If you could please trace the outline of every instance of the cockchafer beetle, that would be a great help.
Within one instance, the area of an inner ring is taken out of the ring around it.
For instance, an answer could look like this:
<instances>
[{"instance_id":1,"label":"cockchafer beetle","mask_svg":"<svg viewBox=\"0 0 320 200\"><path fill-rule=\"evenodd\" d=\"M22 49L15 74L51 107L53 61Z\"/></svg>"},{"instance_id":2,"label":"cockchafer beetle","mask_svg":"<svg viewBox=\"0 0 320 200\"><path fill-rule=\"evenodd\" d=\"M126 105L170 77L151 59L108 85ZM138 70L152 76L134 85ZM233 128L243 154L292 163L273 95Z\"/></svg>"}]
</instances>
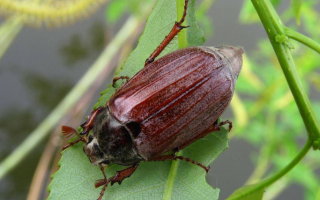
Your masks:
<instances>
[{"instance_id":1,"label":"cockchafer beetle","mask_svg":"<svg viewBox=\"0 0 320 200\"><path fill-rule=\"evenodd\" d=\"M173 52L155 61L154 60L177 34L186 26L182 26L186 16L188 0L186 0L182 19L175 23L170 33L145 62L145 67L133 77L119 77L114 79L113 83L119 79L127 79L126 83L110 98L105 107L100 107L93 111L85 123L81 125L83 131L79 134L72 127L62 126L63 135L69 136L76 134L79 138L62 149L65 149L81 141L86 143L83 149L93 165L100 165L104 178L99 180L95 183L96 187L103 186L99 199L101 199L108 184L120 183L134 173L141 161L184 160L202 167L208 172L209 168L191 159L176 155L175 153L211 132L219 130L219 127L225 124L229 124L229 132L233 126L229 120L219 123L217 121L219 117L227 107L233 96L235 85L241 69L243 49L229 46L213 47L191 47ZM116 175L108 179L104 172L104 166L113 163L130 167L116 173ZM89 137L89 130L93 130L91 135ZM168 155L170 151L174 152Z\"/></svg>"}]
</instances>

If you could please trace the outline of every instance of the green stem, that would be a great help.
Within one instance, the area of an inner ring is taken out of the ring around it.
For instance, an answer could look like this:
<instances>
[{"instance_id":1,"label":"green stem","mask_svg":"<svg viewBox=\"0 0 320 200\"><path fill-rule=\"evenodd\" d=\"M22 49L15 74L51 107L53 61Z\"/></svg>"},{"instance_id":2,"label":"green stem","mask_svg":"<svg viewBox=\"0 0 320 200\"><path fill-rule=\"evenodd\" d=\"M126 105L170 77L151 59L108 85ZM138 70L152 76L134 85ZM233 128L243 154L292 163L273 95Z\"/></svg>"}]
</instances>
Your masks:
<instances>
[{"instance_id":1,"label":"green stem","mask_svg":"<svg viewBox=\"0 0 320 200\"><path fill-rule=\"evenodd\" d=\"M308 139L304 147L303 148L295 158L283 169L271 177L267 179L266 180L261 182L259 185L264 185L262 186L267 187L274 183L274 182L278 180L286 174L296 166L303 158L308 152L312 146L313 141L312 140L308 138Z\"/></svg>"},{"instance_id":2,"label":"green stem","mask_svg":"<svg viewBox=\"0 0 320 200\"><path fill-rule=\"evenodd\" d=\"M93 83L103 70L109 65L111 60L116 54L120 48L131 35L131 33L136 30L141 20L137 17L130 17L122 28L113 40L109 44L102 53L97 60L77 84L60 103L23 142L20 146L13 151L0 165L0 179L4 177L7 173L20 163L45 137L49 134L49 132L69 110L82 96Z\"/></svg>"},{"instance_id":3,"label":"green stem","mask_svg":"<svg viewBox=\"0 0 320 200\"><path fill-rule=\"evenodd\" d=\"M309 138L314 141L313 145L314 149L320 149L320 127L309 100L304 90L300 79L288 45L287 40L285 33L285 28L280 19L269 0L251 0L262 22L267 33L269 38L288 83L297 105L303 120L306 128L308 132ZM280 37L282 40L278 41Z\"/></svg>"},{"instance_id":4,"label":"green stem","mask_svg":"<svg viewBox=\"0 0 320 200\"><path fill-rule=\"evenodd\" d=\"M320 53L320 44L308 37L304 35L289 28L285 27L285 32L288 37L293 39L305 45L319 53Z\"/></svg>"},{"instance_id":5,"label":"green stem","mask_svg":"<svg viewBox=\"0 0 320 200\"><path fill-rule=\"evenodd\" d=\"M228 200L234 200L242 198L247 196L253 193L266 188L278 180L293 169L302 159L308 152L312 145L313 142L309 137L305 145L298 155L283 169L274 175L264 181L261 182L252 186L246 190L242 192L232 196L231 198L228 198Z\"/></svg>"},{"instance_id":6,"label":"green stem","mask_svg":"<svg viewBox=\"0 0 320 200\"><path fill-rule=\"evenodd\" d=\"M172 194L175 178L177 174L179 163L181 161L176 160L178 161L172 161L170 170L169 172L168 179L166 184L166 188L163 196L163 200L171 200L172 196ZM181 155L182 153L182 151L177 154L177 155Z\"/></svg>"}]
</instances>

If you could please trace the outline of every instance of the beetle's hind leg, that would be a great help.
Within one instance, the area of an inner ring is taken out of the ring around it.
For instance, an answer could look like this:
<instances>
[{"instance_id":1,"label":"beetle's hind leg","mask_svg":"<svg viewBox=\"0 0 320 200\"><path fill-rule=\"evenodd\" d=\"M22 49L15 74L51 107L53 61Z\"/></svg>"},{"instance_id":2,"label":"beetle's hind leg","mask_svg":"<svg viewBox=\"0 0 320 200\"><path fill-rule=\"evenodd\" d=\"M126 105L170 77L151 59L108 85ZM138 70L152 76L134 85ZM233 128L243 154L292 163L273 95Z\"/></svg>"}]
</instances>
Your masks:
<instances>
[{"instance_id":1,"label":"beetle's hind leg","mask_svg":"<svg viewBox=\"0 0 320 200\"><path fill-rule=\"evenodd\" d=\"M175 23L171 31L170 32L161 43L157 48L149 57L145 62L145 66L146 66L154 61L156 57L160 54L171 41L182 29L189 27L190 26L182 26L182 24L185 20L186 17L188 4L189 0L185 0L184 12L182 17L180 21Z\"/></svg>"},{"instance_id":2,"label":"beetle's hind leg","mask_svg":"<svg viewBox=\"0 0 320 200\"><path fill-rule=\"evenodd\" d=\"M197 165L202 168L208 173L208 172L210 168L211 167L206 167L206 166L198 162L188 158L181 156L176 156L175 154L172 154L168 155L164 155L148 160L149 161L157 161L174 160L181 160L189 162L193 164Z\"/></svg>"}]
</instances>

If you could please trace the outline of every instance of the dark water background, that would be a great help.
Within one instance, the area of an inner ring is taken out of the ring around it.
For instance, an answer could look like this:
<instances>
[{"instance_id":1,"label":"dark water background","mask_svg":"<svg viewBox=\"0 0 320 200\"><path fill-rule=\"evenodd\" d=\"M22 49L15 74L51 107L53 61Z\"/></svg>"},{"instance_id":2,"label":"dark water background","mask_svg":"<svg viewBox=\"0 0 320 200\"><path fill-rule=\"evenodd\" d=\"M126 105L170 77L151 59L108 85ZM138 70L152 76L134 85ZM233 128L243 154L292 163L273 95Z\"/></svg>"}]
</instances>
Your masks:
<instances>
[{"instance_id":1,"label":"dark water background","mask_svg":"<svg viewBox=\"0 0 320 200\"><path fill-rule=\"evenodd\" d=\"M2 160L24 140L27 136L50 112L64 96L82 76L99 55L101 51L110 38L115 34L121 25L121 22L111 25L106 24L104 18L104 7L88 19L76 23L70 26L49 30L45 28L35 29L26 26L17 37L0 62L0 92L1 96L0 113L0 160ZM241 25L238 21L238 16L243 2L218 0L210 11L210 15L214 26L214 36L207 39L205 45L212 46L223 44L228 44L234 46L243 46L247 52L254 51L256 47L256 43L259 38L265 38L266 35L262 25ZM229 144L229 148L213 164L207 178L210 184L221 189L220 199L225 199L235 190L242 186L254 169L250 157L251 153L255 150L251 145L242 140L232 139ZM0 199L13 200L26 199L33 175L46 142L44 141L15 169L0 182ZM301 187L293 185L282 193L277 199L303 199L303 191ZM107 79L100 91L110 83L112 79ZM92 106L99 97L99 91L93 99ZM231 112L225 112L223 119L231 116Z\"/></svg>"}]
</instances>

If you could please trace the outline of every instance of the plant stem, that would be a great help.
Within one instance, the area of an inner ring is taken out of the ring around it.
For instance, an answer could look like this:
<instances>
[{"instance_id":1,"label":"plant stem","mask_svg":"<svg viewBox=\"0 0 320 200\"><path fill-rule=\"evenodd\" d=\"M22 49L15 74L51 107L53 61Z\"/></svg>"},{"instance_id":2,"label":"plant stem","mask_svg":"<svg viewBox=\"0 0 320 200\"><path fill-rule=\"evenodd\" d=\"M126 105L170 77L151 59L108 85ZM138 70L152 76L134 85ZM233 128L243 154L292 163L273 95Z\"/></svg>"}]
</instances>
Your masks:
<instances>
[{"instance_id":1,"label":"plant stem","mask_svg":"<svg viewBox=\"0 0 320 200\"><path fill-rule=\"evenodd\" d=\"M267 187L269 186L282 177L295 167L302 159L308 152L312 146L313 141L312 140L308 138L308 139L304 147L303 148L295 158L283 169L271 177L260 183L258 184L260 185L264 185L262 186Z\"/></svg>"},{"instance_id":2,"label":"plant stem","mask_svg":"<svg viewBox=\"0 0 320 200\"><path fill-rule=\"evenodd\" d=\"M302 159L308 152L312 145L313 142L309 137L305 145L298 155L283 169L274 175L267 179L257 184L251 186L251 187L244 191L235 195L234 195L230 198L227 199L229 200L233 200L240 199L253 193L266 188L278 180L293 169Z\"/></svg>"},{"instance_id":3,"label":"plant stem","mask_svg":"<svg viewBox=\"0 0 320 200\"><path fill-rule=\"evenodd\" d=\"M170 170L169 172L168 179L166 184L166 188L163 196L163 200L170 200L172 196L173 187L174 185L175 179L177 175L179 165L180 164L178 163L182 161L177 160L175 161L173 160L171 164ZM182 155L182 151L181 151L176 155Z\"/></svg>"},{"instance_id":4,"label":"plant stem","mask_svg":"<svg viewBox=\"0 0 320 200\"><path fill-rule=\"evenodd\" d=\"M300 79L294 62L290 50L290 48L287 42L287 37L285 34L285 28L281 20L277 14L269 0L251 0L262 22L267 33L271 43L277 56L279 62L286 78L292 93L294 97L304 123L309 135L309 138L314 141L313 145L314 149L320 149L320 127L309 100L304 90ZM280 37L283 40L279 40Z\"/></svg>"},{"instance_id":5,"label":"plant stem","mask_svg":"<svg viewBox=\"0 0 320 200\"><path fill-rule=\"evenodd\" d=\"M319 53L320 53L320 44L308 37L304 35L289 28L285 27L285 32L288 37L293 39L305 45Z\"/></svg>"},{"instance_id":6,"label":"plant stem","mask_svg":"<svg viewBox=\"0 0 320 200\"><path fill-rule=\"evenodd\" d=\"M139 17L130 17L122 28L116 36L104 50L96 61L92 66L77 84L59 104L23 142L20 146L13 151L0 165L0 180L11 170L21 162L42 140L48 135L50 131L68 111L81 97L94 82L96 78L110 63L112 59L116 54L120 48L131 35L131 34L139 25L141 21Z\"/></svg>"}]
</instances>

